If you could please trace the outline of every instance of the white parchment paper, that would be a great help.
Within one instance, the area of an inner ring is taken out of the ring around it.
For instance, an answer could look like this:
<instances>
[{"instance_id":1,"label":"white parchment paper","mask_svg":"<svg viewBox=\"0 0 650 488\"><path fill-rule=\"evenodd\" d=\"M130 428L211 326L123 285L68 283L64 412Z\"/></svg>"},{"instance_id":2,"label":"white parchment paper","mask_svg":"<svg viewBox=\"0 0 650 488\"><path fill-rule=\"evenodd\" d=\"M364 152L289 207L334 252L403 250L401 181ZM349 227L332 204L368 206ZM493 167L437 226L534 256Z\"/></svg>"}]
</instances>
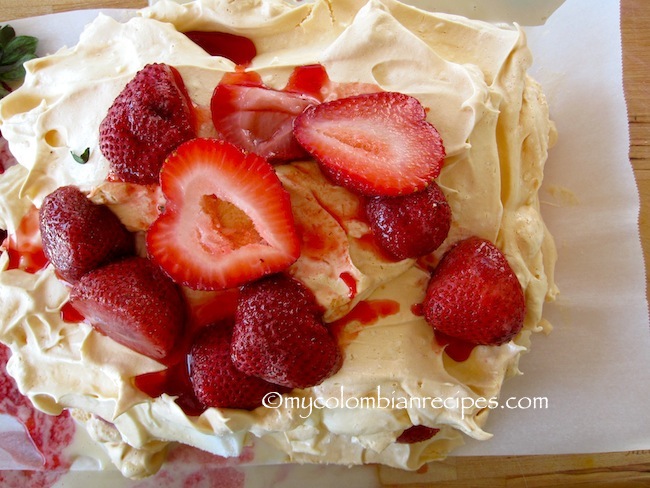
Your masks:
<instances>
[{"instance_id":1,"label":"white parchment paper","mask_svg":"<svg viewBox=\"0 0 650 488\"><path fill-rule=\"evenodd\" d=\"M544 397L548 399L548 409L500 409L492 412L488 429L495 434L488 447L471 442L457 454L524 454L579 453L650 449L650 331L646 298L646 279L638 229L639 198L629 157L628 121L623 89L619 1L568 0L543 26L526 29L535 58L532 75L543 84L559 134L558 144L551 151L540 196L543 203L543 214L558 246L557 282L561 292L557 302L546 308L545 315L555 327L549 337L535 336L532 351L521 360L523 375L505 383L501 399Z\"/></svg>"},{"instance_id":2,"label":"white parchment paper","mask_svg":"<svg viewBox=\"0 0 650 488\"><path fill-rule=\"evenodd\" d=\"M491 412L487 428L495 437L487 442L470 441L454 455L496 455L582 453L650 449L650 331L645 293L646 280L637 224L639 208L638 194L628 157L629 135L622 81L622 68L618 1L567 0L543 26L526 28L536 61L531 72L544 87L559 134L559 144L552 149L541 194L544 217L557 242L559 257L555 276L562 293L556 303L547 306L545 315L555 327L550 336L535 335L531 352L522 358L520 367L524 374L505 382L500 407ZM10 22L21 33L40 37L40 55L52 52L62 45L74 45L83 26L96 16L97 11L84 11ZM504 402L512 397L510 404L521 408L507 409ZM125 11L109 11L115 17L125 16ZM0 415L0 433L8 428ZM5 458L0 469L12 469Z\"/></svg>"}]
</instances>

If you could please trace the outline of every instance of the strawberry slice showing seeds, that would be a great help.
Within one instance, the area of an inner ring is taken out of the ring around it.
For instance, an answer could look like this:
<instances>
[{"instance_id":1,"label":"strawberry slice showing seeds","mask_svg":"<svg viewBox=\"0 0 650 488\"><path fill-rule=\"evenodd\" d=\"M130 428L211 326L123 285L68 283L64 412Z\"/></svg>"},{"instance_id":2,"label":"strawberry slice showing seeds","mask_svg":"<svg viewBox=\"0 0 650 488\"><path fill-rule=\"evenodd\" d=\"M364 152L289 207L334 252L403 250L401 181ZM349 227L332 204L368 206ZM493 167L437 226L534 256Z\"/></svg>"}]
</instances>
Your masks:
<instances>
[{"instance_id":1,"label":"strawberry slice showing seeds","mask_svg":"<svg viewBox=\"0 0 650 488\"><path fill-rule=\"evenodd\" d=\"M211 139L194 139L181 145L163 164L160 181L167 203L163 212L147 231L147 249L151 257L177 283L199 290L214 290L234 287L289 267L300 255L300 244L295 230L289 197L270 164L263 158L251 153L245 153L228 142Z\"/></svg>"},{"instance_id":2,"label":"strawberry slice showing seeds","mask_svg":"<svg viewBox=\"0 0 650 488\"><path fill-rule=\"evenodd\" d=\"M336 183L362 195L373 196L390 196L407 194L424 189L440 172L444 161L445 153L441 137L435 128L427 121L424 107L414 97L394 92L378 92L339 99L306 108L294 121L294 134L301 145L318 160L324 173Z\"/></svg>"}]
</instances>

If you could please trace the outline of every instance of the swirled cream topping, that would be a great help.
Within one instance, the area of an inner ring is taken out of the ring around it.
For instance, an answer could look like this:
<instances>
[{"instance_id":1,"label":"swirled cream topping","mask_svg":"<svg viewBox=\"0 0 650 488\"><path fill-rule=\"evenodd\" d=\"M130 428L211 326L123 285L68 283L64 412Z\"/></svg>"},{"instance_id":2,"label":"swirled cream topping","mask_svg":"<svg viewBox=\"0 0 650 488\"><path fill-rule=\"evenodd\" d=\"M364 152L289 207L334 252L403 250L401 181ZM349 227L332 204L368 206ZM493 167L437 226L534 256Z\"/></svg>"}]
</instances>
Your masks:
<instances>
[{"instance_id":1,"label":"swirled cream topping","mask_svg":"<svg viewBox=\"0 0 650 488\"><path fill-rule=\"evenodd\" d=\"M86 27L77 45L28 63L24 86L0 102L0 127L19 163L0 178L0 225L13 235L32 205L39 207L44 197L59 186L77 185L96 202L108 204L131 231L144 231L156 216L157 192L130 193L106 181L109 164L98 148L99 126L112 102L138 70L148 63L167 63L178 69L195 104L208 107L212 91L223 75L236 69L231 60L211 56L181 33L190 30L222 31L244 36L254 41L258 53L250 66L269 87L283 88L295 66L320 63L335 83L366 83L418 97L445 144L447 159L438 181L453 211L452 228L437 257L457 240L473 234L493 241L505 254L525 292L527 311L524 329L515 340L500 346L477 346L464 362L450 359L417 309L423 298L428 275L413 259L390 263L362 244L368 226L354 217L355 197L324 179L313 162L303 161L277 167L279 177L290 194L297 222L304 215L316 215L318 229L330 229L334 245L326 260L305 252L289 271L310 287L326 310L326 320L337 324L344 360L340 371L316 387L298 390L253 411L210 408L199 416L189 416L167 394L153 399L134 387L134 377L163 369L162 365L118 344L83 323L67 322L61 316L70 289L58 280L51 266L32 273L10 268L8 252L0 256L0 340L13 350L7 369L37 408L55 414L65 407L76 411L126 476L141 477L158 469L164 444L179 441L223 456L238 456L252 441L268 462L381 463L410 470L446 455L465 435L482 440L491 436L483 429L489 409L478 400L497 398L504 378L518 372L518 358L530 345L529 335L545 327L541 306L557 292L553 280L556 250L540 214L538 195L548 150L556 135L540 87L525 73L532 61L523 30L516 26L501 27L456 16L424 12L390 0L322 0L297 6L270 0L209 0L181 5L163 0L123 24L103 14ZM427 425L441 430L430 440L412 445L394 442L411 425ZM70 155L90 148L89 163L80 166ZM353 313L359 303L373 310L373 321ZM354 279L355 294L343 276Z\"/></svg>"}]
</instances>

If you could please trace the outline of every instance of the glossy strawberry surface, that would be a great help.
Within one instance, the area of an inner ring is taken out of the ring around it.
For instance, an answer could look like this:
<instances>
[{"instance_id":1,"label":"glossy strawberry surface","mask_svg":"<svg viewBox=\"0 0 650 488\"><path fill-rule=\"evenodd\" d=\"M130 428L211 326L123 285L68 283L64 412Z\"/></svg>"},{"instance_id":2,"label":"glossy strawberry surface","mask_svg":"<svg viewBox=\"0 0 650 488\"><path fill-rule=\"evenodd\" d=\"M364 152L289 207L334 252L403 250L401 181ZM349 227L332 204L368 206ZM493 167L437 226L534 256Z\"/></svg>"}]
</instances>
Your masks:
<instances>
[{"instance_id":1,"label":"glossy strawberry surface","mask_svg":"<svg viewBox=\"0 0 650 488\"><path fill-rule=\"evenodd\" d=\"M270 382L292 388L305 388L319 384L338 370L341 363L341 355L337 342L320 318L320 310L312 294L301 282L284 275L276 274L246 285L242 288L237 309L232 348L232 358L238 369L252 375L258 376Z\"/></svg>"},{"instance_id":2,"label":"glossy strawberry surface","mask_svg":"<svg viewBox=\"0 0 650 488\"><path fill-rule=\"evenodd\" d=\"M381 248L396 259L415 258L428 254L436 250L447 237L451 224L451 210L443 192L436 183L432 182L427 188L421 191L402 196L392 197L376 197L368 199L365 206L367 216L374 236Z\"/></svg>"},{"instance_id":3,"label":"glossy strawberry surface","mask_svg":"<svg viewBox=\"0 0 650 488\"><path fill-rule=\"evenodd\" d=\"M261 406L264 396L273 392L281 393L286 392L286 388L270 383L260 378L243 373L235 367L231 358L232 323L222 322L204 328L196 339L192 346L189 357L190 376L195 394L200 401L207 407L238 408L250 410Z\"/></svg>"},{"instance_id":4,"label":"glossy strawberry surface","mask_svg":"<svg viewBox=\"0 0 650 488\"><path fill-rule=\"evenodd\" d=\"M182 79L176 68L163 64L149 64L139 71L116 98L99 128L100 151L110 161L111 179L132 183L149 184L157 184L162 163L171 151L183 142L195 136L193 108Z\"/></svg>"},{"instance_id":5,"label":"glossy strawberry surface","mask_svg":"<svg viewBox=\"0 0 650 488\"><path fill-rule=\"evenodd\" d=\"M475 344L490 345L498 345L507 342L517 335L523 326L525 314L525 299L521 285L502 252L490 241L476 237L471 237L459 242L446 253L433 273L429 282L423 307L425 318L434 329L452 337Z\"/></svg>"},{"instance_id":6,"label":"glossy strawberry surface","mask_svg":"<svg viewBox=\"0 0 650 488\"><path fill-rule=\"evenodd\" d=\"M134 253L134 237L123 225L115 214L107 206L94 204L76 186L63 186L46 196L39 211L39 225L44 253L62 278L70 282L75 282L86 273L117 258Z\"/></svg>"},{"instance_id":7,"label":"glossy strawberry surface","mask_svg":"<svg viewBox=\"0 0 650 488\"><path fill-rule=\"evenodd\" d=\"M111 263L86 274L72 288L70 302L95 328L107 336L137 352L157 360L163 361L172 353L182 334L185 318L185 305L177 287L156 265L146 258L132 257Z\"/></svg>"}]
</instances>

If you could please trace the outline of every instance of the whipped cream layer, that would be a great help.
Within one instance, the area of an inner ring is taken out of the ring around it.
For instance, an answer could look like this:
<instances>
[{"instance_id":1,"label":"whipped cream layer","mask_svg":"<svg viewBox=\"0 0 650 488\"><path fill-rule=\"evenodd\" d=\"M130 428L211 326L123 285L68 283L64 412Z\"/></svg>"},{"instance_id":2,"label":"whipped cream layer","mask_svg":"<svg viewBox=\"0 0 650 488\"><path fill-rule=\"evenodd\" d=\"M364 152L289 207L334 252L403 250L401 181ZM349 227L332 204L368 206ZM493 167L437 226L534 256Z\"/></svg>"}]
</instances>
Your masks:
<instances>
[{"instance_id":1,"label":"whipped cream layer","mask_svg":"<svg viewBox=\"0 0 650 488\"><path fill-rule=\"evenodd\" d=\"M210 408L198 417L187 416L167 394L153 400L132 385L135 376L164 369L160 364L118 344L83 323L66 323L59 313L69 297L69 289L57 279L51 265L35 274L8 268L7 252L0 256L0 340L13 350L7 369L36 407L56 415L64 408L73 409L127 477L142 477L158 469L167 442L182 442L222 456L238 456L254 439L257 462L380 463L411 470L444 456L467 435L480 440L491 437L483 428L489 411L478 400L498 397L503 379L518 372L518 356L529 348L531 334L547 327L542 317L542 304L557 293L553 280L556 249L540 215L538 196L548 149L556 137L540 87L525 73L532 62L523 31L516 26L501 27L456 16L423 12L391 0L337 0L291 5L276 1L246 0L210 0L182 5L163 0L122 24L102 14L85 29L77 45L28 63L24 86L0 102L0 127L19 163L0 178L0 225L13 234L32 204L39 207L44 197L60 185L77 185L95 201L108 204L132 232L143 232L155 217L159 193L146 188L136 195L106 181L109 165L98 148L98 127L112 102L138 70L150 62L166 63L177 67L195 104L207 108L214 88L224 74L236 68L230 60L210 56L180 32L194 30L229 32L251 38L259 51L251 66L269 87L283 88L295 66L321 63L334 83L366 83L418 97L443 139L448 157L438 181L452 207L452 229L436 258L457 240L474 234L492 241L505 253L525 292L527 311L524 329L515 340L501 346L477 346L466 361L456 362L446 355L417 309L424 296L428 275L412 259L391 263L361 244L368 226L354 217L358 202L352 194L327 182L310 160L277 167L279 177L290 194L297 222L318 214L316 229L330 229L334 244L326 259L305 251L289 272L307 284L327 310L326 321L345 320L339 336L344 356L342 369L318 386L286 395L295 401L249 411ZM412 445L393 442L405 428L421 424L441 429L431 440ZM370 323L345 315L362 301L367 304L393 303L393 308ZM430 402L380 403L385 399L446 399L445 408L432 408ZM69 154L82 152L90 147L90 161L80 166ZM355 294L341 275L355 279Z\"/></svg>"}]
</instances>

